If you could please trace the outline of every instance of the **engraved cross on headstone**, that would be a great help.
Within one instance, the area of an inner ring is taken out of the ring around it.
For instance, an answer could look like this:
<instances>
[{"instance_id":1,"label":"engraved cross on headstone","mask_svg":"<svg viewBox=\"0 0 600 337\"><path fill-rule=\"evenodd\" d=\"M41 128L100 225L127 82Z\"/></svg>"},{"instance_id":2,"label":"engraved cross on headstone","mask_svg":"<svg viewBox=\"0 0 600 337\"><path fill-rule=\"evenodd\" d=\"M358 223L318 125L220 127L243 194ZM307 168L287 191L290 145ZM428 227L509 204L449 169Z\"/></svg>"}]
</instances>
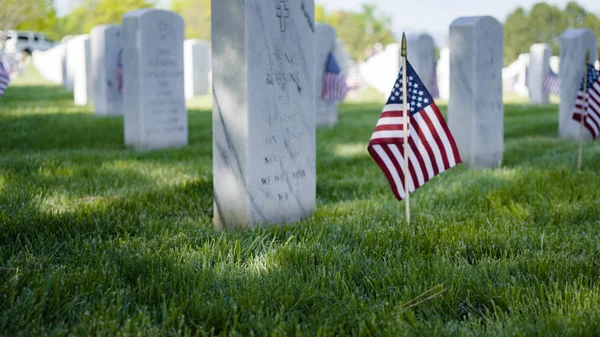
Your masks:
<instances>
[{"instance_id":1,"label":"engraved cross on headstone","mask_svg":"<svg viewBox=\"0 0 600 337\"><path fill-rule=\"evenodd\" d=\"M289 18L289 10L287 6L287 0L281 0L277 6L277 12L276 14L280 21L280 30L281 32L285 32L287 27L286 26L286 19Z\"/></svg>"}]
</instances>

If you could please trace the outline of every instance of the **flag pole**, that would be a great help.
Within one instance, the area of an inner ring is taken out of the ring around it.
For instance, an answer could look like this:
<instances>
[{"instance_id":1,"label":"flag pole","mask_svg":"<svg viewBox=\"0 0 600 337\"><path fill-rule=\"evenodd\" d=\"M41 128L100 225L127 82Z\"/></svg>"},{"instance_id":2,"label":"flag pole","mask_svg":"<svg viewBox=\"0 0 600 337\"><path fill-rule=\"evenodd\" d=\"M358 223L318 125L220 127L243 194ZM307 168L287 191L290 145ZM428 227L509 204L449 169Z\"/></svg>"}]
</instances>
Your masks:
<instances>
[{"instance_id":1,"label":"flag pole","mask_svg":"<svg viewBox=\"0 0 600 337\"><path fill-rule=\"evenodd\" d=\"M403 32L402 38L401 51L402 73L403 102L403 106L404 126L403 124L404 136L403 142L404 150L404 177L405 199L406 220L408 225L410 225L410 192L408 186L409 173L408 166L408 123L409 117L408 113L407 76L407 46L405 34Z\"/></svg>"},{"instance_id":2,"label":"flag pole","mask_svg":"<svg viewBox=\"0 0 600 337\"><path fill-rule=\"evenodd\" d=\"M583 94L583 98L582 109L580 119L580 135L579 140L580 142L579 147L578 158L578 162L577 166L578 170L581 170L582 162L583 149L584 135L584 126L585 120L587 113L587 103L588 97L587 93L588 81L588 74L589 76L588 66L590 63L590 53L589 48L586 53L585 73L584 78Z\"/></svg>"}]
</instances>

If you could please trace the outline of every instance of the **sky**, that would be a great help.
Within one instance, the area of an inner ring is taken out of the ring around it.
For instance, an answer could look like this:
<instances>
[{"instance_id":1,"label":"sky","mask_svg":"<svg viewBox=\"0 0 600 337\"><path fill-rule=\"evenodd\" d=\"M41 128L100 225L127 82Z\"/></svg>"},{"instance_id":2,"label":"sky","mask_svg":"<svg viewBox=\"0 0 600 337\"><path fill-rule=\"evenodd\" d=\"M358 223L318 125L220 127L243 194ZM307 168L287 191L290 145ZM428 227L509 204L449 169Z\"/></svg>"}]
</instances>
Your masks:
<instances>
[{"instance_id":1,"label":"sky","mask_svg":"<svg viewBox=\"0 0 600 337\"><path fill-rule=\"evenodd\" d=\"M529 9L541 0L315 0L317 4L323 4L328 12L339 9L358 10L364 2L375 3L382 12L392 17L395 32L399 34L404 30L408 33L421 32L426 32L434 36L438 43L442 45L446 43L448 28L453 20L461 16L484 15L490 15L495 17L502 23L509 13L519 6ZM600 14L600 0L581 0L576 1L588 10ZM65 14L76 0L54 0L60 15ZM564 7L569 0L549 0L548 3ZM161 0L162 5L170 0Z\"/></svg>"}]
</instances>

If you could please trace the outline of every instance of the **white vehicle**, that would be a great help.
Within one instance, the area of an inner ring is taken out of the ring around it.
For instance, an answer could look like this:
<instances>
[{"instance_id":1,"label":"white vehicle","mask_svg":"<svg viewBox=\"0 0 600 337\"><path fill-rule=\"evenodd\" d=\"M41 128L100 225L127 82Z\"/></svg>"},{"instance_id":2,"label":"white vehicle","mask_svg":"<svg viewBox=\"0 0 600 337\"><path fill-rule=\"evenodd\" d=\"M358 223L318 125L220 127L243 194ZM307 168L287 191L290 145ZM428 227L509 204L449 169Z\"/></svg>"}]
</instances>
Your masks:
<instances>
[{"instance_id":1,"label":"white vehicle","mask_svg":"<svg viewBox=\"0 0 600 337\"><path fill-rule=\"evenodd\" d=\"M9 30L6 37L5 53L17 53L24 52L30 55L36 50L44 51L53 47L54 43L46 38L42 33L37 32ZM4 39L4 33L0 33L0 37Z\"/></svg>"}]
</instances>

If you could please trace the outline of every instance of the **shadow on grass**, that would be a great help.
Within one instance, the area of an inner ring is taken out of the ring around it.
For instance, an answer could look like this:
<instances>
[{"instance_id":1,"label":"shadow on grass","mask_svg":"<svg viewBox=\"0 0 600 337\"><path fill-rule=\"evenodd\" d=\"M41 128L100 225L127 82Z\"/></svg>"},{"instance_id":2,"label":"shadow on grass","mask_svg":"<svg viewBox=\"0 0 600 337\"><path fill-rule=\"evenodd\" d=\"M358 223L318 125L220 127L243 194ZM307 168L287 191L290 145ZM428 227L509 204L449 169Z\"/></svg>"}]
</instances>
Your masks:
<instances>
[{"instance_id":1,"label":"shadow on grass","mask_svg":"<svg viewBox=\"0 0 600 337\"><path fill-rule=\"evenodd\" d=\"M29 105L34 104L39 104L42 102L48 102L54 105L62 105L69 104L73 105L73 93L68 91L62 87L51 85L34 85L30 86L24 85L26 86L9 86L1 100L0 108L1 108L9 104L25 104Z\"/></svg>"}]
</instances>

